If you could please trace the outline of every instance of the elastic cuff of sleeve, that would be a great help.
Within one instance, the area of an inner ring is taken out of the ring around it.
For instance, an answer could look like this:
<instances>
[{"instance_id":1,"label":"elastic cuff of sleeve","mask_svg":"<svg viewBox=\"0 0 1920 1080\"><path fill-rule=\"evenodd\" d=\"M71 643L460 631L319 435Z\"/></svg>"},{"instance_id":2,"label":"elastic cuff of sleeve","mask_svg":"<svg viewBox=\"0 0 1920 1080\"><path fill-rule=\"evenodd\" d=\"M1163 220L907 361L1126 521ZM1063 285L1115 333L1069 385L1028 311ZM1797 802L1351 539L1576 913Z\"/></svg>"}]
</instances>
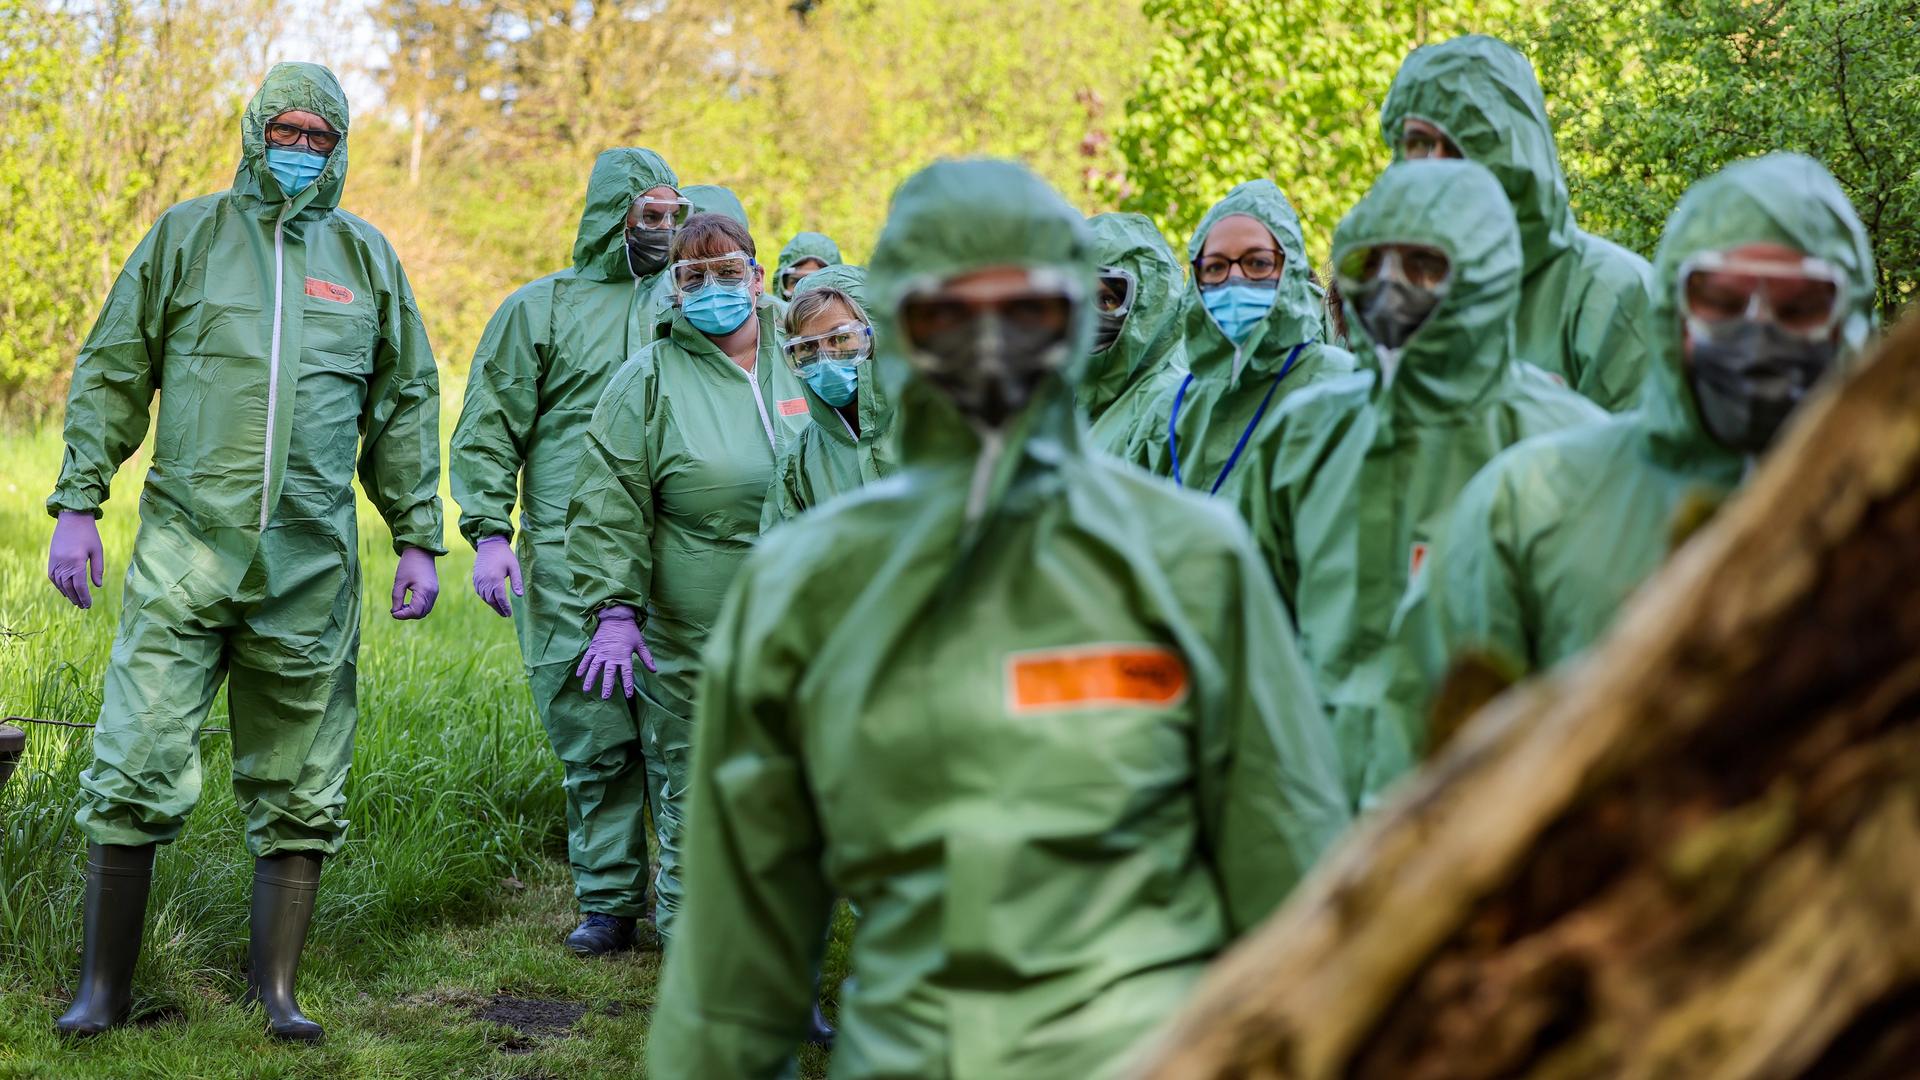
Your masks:
<instances>
[{"instance_id":1,"label":"elastic cuff of sleeve","mask_svg":"<svg viewBox=\"0 0 1920 1080\"><path fill-rule=\"evenodd\" d=\"M437 558L446 556L448 551L444 544L436 540L429 540L424 537L403 537L395 535L393 542L393 549L396 555L403 554L408 548L417 548Z\"/></svg>"},{"instance_id":2,"label":"elastic cuff of sleeve","mask_svg":"<svg viewBox=\"0 0 1920 1080\"><path fill-rule=\"evenodd\" d=\"M47 514L51 517L57 518L61 513L86 513L98 519L102 516L101 504L105 499L96 496L90 497L84 494L68 492L56 492L46 503Z\"/></svg>"}]
</instances>

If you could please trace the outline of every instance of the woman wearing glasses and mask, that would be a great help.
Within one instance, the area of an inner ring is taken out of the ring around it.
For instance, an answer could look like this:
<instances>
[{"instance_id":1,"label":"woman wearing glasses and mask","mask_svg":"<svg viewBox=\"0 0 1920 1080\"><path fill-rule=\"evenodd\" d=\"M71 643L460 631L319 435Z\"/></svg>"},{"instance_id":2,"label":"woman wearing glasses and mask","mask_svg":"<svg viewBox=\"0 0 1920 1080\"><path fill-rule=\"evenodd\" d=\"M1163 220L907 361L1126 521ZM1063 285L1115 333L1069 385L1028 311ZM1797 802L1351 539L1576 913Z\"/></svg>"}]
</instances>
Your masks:
<instances>
[{"instance_id":1,"label":"woman wearing glasses and mask","mask_svg":"<svg viewBox=\"0 0 1920 1080\"><path fill-rule=\"evenodd\" d=\"M1738 488L1805 398L1859 354L1871 337L1876 280L1869 238L1846 194L1821 164L1799 154L1774 154L1737 163L1692 186L1668 220L1654 263L1653 357L1640 407L1600 425L1528 442L1495 458L1463 492L1400 619L1393 703L1404 716L1423 719L1427 695L1454 657L1471 650L1519 673L1545 670L1583 651L1604 632L1627 597L1665 562L1686 524ZM1414 723L1408 735L1413 756L1424 750L1424 724Z\"/></svg>"},{"instance_id":2,"label":"woman wearing glasses and mask","mask_svg":"<svg viewBox=\"0 0 1920 1080\"><path fill-rule=\"evenodd\" d=\"M870 270L884 381L899 392L901 472L819 507L768 535L748 561L708 649L687 856L688 892L649 1045L654 1076L778 1076L807 1030L813 978L834 898L844 896L860 910L832 1068L834 1076L1108 1076L1182 999L1210 959L1277 904L1347 819L1329 739L1268 576L1230 509L1172 489L1087 447L1071 395L1092 343L1096 262L1084 219L1032 173L1007 162L937 163L898 190Z\"/></svg>"},{"instance_id":3,"label":"woman wearing glasses and mask","mask_svg":"<svg viewBox=\"0 0 1920 1080\"><path fill-rule=\"evenodd\" d=\"M1408 162L1391 166L1339 225L1334 238L1334 273L1365 368L1280 406L1255 432L1229 494L1248 522L1293 612L1356 795L1378 788L1380 661L1398 606L1448 508L1477 470L1502 449L1524 438L1601 421L1604 411L1516 357L1512 349L1522 267L1520 237L1510 205L1492 174L1480 165L1457 160Z\"/></svg>"},{"instance_id":4,"label":"woman wearing glasses and mask","mask_svg":"<svg viewBox=\"0 0 1920 1080\"><path fill-rule=\"evenodd\" d=\"M1242 183L1209 211L1188 246L1192 275L1183 309L1186 371L1159 379L1161 394L1139 417L1116 452L1124 459L1208 495L1222 490L1242 459L1245 442L1264 415L1300 388L1354 370L1353 356L1321 341L1324 331L1323 301L1312 281L1298 218L1283 194L1268 180Z\"/></svg>"},{"instance_id":5,"label":"woman wearing glasses and mask","mask_svg":"<svg viewBox=\"0 0 1920 1080\"><path fill-rule=\"evenodd\" d=\"M473 357L462 415L451 440L451 488L462 509L461 531L477 550L472 581L477 594L503 617L514 617L533 701L565 770L570 864L583 921L567 939L569 949L586 956L628 948L645 909L648 856L641 821L648 791L635 706L626 699L583 698L569 679L588 638L565 558L564 521L589 416L624 359L650 341L674 230L689 217L673 171L652 150L619 147L600 154L591 173L570 266L513 291L491 319ZM517 547L512 513L517 502L520 511Z\"/></svg>"},{"instance_id":6,"label":"woman wearing glasses and mask","mask_svg":"<svg viewBox=\"0 0 1920 1080\"><path fill-rule=\"evenodd\" d=\"M800 384L781 358L772 308L761 302L765 278L750 235L737 222L718 214L695 214L675 233L668 272L677 297L669 329L617 372L586 428L581 461L566 519L566 554L577 601L596 626L574 673L591 699L642 696L640 724L660 856L655 878L655 925L668 938L680 905L679 850L700 650L741 561L759 534L762 507L780 447L811 422Z\"/></svg>"},{"instance_id":7,"label":"woman wearing glasses and mask","mask_svg":"<svg viewBox=\"0 0 1920 1080\"><path fill-rule=\"evenodd\" d=\"M889 440L891 412L872 365L873 334L865 305L866 271L858 266L834 265L804 278L783 314L785 358L807 388L806 397L813 423L784 450L763 510L763 531L833 497L893 473L896 461Z\"/></svg>"}]
</instances>

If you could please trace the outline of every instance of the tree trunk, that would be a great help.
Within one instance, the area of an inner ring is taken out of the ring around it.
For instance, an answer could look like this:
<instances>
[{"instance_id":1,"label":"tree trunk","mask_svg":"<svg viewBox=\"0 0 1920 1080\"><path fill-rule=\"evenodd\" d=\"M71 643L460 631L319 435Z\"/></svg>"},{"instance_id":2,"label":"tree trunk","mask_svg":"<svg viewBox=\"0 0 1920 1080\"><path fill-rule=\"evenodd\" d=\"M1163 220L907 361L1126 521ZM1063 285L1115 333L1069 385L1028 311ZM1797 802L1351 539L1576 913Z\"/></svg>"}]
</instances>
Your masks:
<instances>
[{"instance_id":1,"label":"tree trunk","mask_svg":"<svg viewBox=\"0 0 1920 1080\"><path fill-rule=\"evenodd\" d=\"M1841 391L1817 402L1748 486L1635 597L1610 635L1587 661L1517 688L1491 703L1379 813L1362 823L1277 916L1222 961L1142 1069L1147 1077L1555 1078L1634 1077L1859 1080L1920 1074L1920 319L1911 317Z\"/></svg>"}]
</instances>

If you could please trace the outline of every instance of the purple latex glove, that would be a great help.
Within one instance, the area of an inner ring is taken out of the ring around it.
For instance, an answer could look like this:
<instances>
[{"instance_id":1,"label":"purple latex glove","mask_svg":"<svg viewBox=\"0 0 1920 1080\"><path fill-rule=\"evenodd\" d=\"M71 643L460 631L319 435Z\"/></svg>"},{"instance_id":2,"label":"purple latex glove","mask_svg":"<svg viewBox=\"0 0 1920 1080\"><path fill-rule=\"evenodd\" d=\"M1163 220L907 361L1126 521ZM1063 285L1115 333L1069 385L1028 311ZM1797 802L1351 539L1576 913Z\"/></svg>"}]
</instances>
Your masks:
<instances>
[{"instance_id":1,"label":"purple latex glove","mask_svg":"<svg viewBox=\"0 0 1920 1080\"><path fill-rule=\"evenodd\" d=\"M439 589L434 556L416 547L408 547L400 555L393 586L391 616L397 620L412 620L424 618L433 608Z\"/></svg>"},{"instance_id":2,"label":"purple latex glove","mask_svg":"<svg viewBox=\"0 0 1920 1080\"><path fill-rule=\"evenodd\" d=\"M481 540L477 546L472 578L473 586L477 595L503 617L510 617L512 613L511 601L507 594L507 583L511 583L512 594L516 596L524 595L521 568L510 542L505 536L489 536Z\"/></svg>"},{"instance_id":3,"label":"purple latex glove","mask_svg":"<svg viewBox=\"0 0 1920 1080\"><path fill-rule=\"evenodd\" d=\"M627 698L633 697L635 689L633 659L637 653L648 672L656 671L655 663L641 633L633 608L622 605L612 605L599 611L597 629L575 672L576 676L584 676L582 690L591 696L596 679L600 681L600 698L610 698L617 676Z\"/></svg>"},{"instance_id":4,"label":"purple latex glove","mask_svg":"<svg viewBox=\"0 0 1920 1080\"><path fill-rule=\"evenodd\" d=\"M94 516L90 513L63 511L58 516L49 549L48 578L70 602L81 609L90 609L92 602L88 581L96 588L102 587L104 579L104 553Z\"/></svg>"}]
</instances>

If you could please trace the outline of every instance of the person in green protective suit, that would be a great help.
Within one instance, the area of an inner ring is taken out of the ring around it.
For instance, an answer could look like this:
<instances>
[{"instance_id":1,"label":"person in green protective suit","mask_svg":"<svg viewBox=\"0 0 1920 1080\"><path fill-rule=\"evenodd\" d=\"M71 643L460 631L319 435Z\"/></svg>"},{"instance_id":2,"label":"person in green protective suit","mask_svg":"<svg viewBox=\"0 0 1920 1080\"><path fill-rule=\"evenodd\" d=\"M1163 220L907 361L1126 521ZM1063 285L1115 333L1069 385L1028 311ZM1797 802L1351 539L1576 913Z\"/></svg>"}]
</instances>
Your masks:
<instances>
[{"instance_id":1,"label":"person in green protective suit","mask_svg":"<svg viewBox=\"0 0 1920 1080\"><path fill-rule=\"evenodd\" d=\"M667 334L620 366L586 426L566 521L565 552L577 606L591 615L595 632L576 674L587 676L587 699L611 699L618 683L630 698L637 684L632 657L641 655L641 733L660 860L654 876L656 927L668 939L680 906L680 847L700 651L738 567L759 534L762 510L780 447L812 422L801 385L782 358L772 307L760 302L765 280L750 235L736 222L719 214L695 214L675 237L670 277L679 295Z\"/></svg>"},{"instance_id":2,"label":"person in green protective suit","mask_svg":"<svg viewBox=\"0 0 1920 1080\"><path fill-rule=\"evenodd\" d=\"M1822 165L1798 154L1775 154L1734 164L1693 186L1670 217L1655 261L1656 301L1649 325L1658 347L1641 407L1606 424L1530 441L1501 454L1475 477L1455 507L1398 620L1392 699L1407 765L1426 749L1426 698L1455 658L1474 653L1510 675L1548 669L1584 650L1602 634L1626 599L1665 561L1684 525L1731 494L1822 369L1842 368L1862 349L1872 332L1875 277L1869 238L1843 191ZM1717 267L1731 255L1750 265ZM1749 302L1768 310L1754 318Z\"/></svg>"},{"instance_id":3,"label":"person in green protective suit","mask_svg":"<svg viewBox=\"0 0 1920 1080\"><path fill-rule=\"evenodd\" d=\"M821 348L835 339L821 339L797 373L805 384L810 369L818 379L831 380L840 372L839 381L821 384L840 401L829 401L811 384L804 391L812 423L783 449L762 511L763 532L831 498L891 474L897 467L891 441L891 410L872 363L871 321L867 313L864 268L839 264L806 276L783 316L787 325L786 346L790 361L806 339L851 324L867 328L856 353L828 357ZM806 301L808 294L818 294L814 303ZM843 377L850 367L852 379Z\"/></svg>"},{"instance_id":4,"label":"person in green protective suit","mask_svg":"<svg viewBox=\"0 0 1920 1080\"><path fill-rule=\"evenodd\" d=\"M1092 344L1096 263L1085 221L1038 178L1013 163L963 160L926 168L898 190L870 269L884 376L900 404L903 469L769 533L741 572L706 656L687 856L688 894L649 1043L652 1076L777 1076L801 1037L832 902L843 895L861 911L830 1074L839 1080L880 1077L1105 1076L1126 1066L1131 1049L1180 1003L1212 957L1271 911L1348 820L1332 747L1276 594L1232 510L1169 487L1087 446L1071 391Z\"/></svg>"},{"instance_id":5,"label":"person in green protective suit","mask_svg":"<svg viewBox=\"0 0 1920 1080\"><path fill-rule=\"evenodd\" d=\"M197 736L223 680L230 696L234 787L255 862L248 997L263 1005L273 1035L308 1041L322 1033L294 1002L294 984L324 857L339 851L354 725L361 600L353 473L390 528L400 563L391 605L394 618L423 618L438 592L432 558L444 552L439 498L438 377L426 335L399 258L377 229L337 207L347 175L348 103L332 73L314 64L278 64L270 72L242 115L242 157L231 189L170 207L130 255L76 361L67 405L65 459L47 509L59 519L49 557L49 577L82 608L103 576L96 525L114 473L153 430L152 456L89 768L81 775L78 821L89 842L81 987L59 1030L92 1035L126 1019L156 845L173 841L202 792Z\"/></svg>"},{"instance_id":6,"label":"person in green protective suit","mask_svg":"<svg viewBox=\"0 0 1920 1080\"><path fill-rule=\"evenodd\" d=\"M780 253L774 276L774 292L777 300L784 304L792 299L800 283L808 275L843 263L841 252L833 240L821 233L803 231L795 235Z\"/></svg>"},{"instance_id":7,"label":"person in green protective suit","mask_svg":"<svg viewBox=\"0 0 1920 1080\"><path fill-rule=\"evenodd\" d=\"M622 362L650 341L673 232L687 217L673 170L652 150L620 147L598 155L573 248L573 265L523 286L506 299L490 321L473 358L462 415L451 439L451 488L462 509L461 531L477 549L474 587L501 615L513 615L535 705L564 769L568 829L568 856L583 921L568 939L569 948L588 956L631 946L637 919L645 914L648 858L642 820L649 793L637 713L631 701L583 697L568 678L587 643L586 612L575 599L564 550L564 520L591 412ZM517 501L521 510L516 556L512 513ZM505 586L526 597L516 610Z\"/></svg>"},{"instance_id":8,"label":"person in green protective suit","mask_svg":"<svg viewBox=\"0 0 1920 1080\"><path fill-rule=\"evenodd\" d=\"M1516 321L1518 354L1609 410L1623 410L1635 404L1651 353L1646 317L1652 300L1650 269L1643 257L1577 228L1542 91L1530 62L1518 51L1496 38L1475 34L1416 49L1400 67L1381 113L1382 132L1397 160L1430 156L1467 157L1491 169L1511 201L1519 224L1525 266Z\"/></svg>"},{"instance_id":9,"label":"person in green protective suit","mask_svg":"<svg viewBox=\"0 0 1920 1080\"><path fill-rule=\"evenodd\" d=\"M1396 609L1444 514L1476 471L1502 449L1526 437L1601 422L1606 413L1514 356L1514 322L1523 262L1514 215L1492 174L1470 161L1421 161L1391 165L1335 230L1334 259L1352 340L1363 349L1363 369L1292 397L1255 431L1231 494L1257 539L1297 620L1302 644L1340 745L1349 789L1359 797L1372 770L1372 736L1382 689L1377 658L1388 639Z\"/></svg>"},{"instance_id":10,"label":"person in green protective suit","mask_svg":"<svg viewBox=\"0 0 1920 1080\"><path fill-rule=\"evenodd\" d=\"M1321 295L1312 282L1298 218L1283 194L1267 179L1242 183L1206 214L1188 245L1193 270L1182 309L1184 369L1169 365L1145 383L1150 400L1141 405L1126 438L1104 443L1116 456L1204 493L1221 491L1241 457L1243 443L1264 415L1300 389L1354 370L1353 356L1319 340L1325 330Z\"/></svg>"},{"instance_id":11,"label":"person in green protective suit","mask_svg":"<svg viewBox=\"0 0 1920 1080\"><path fill-rule=\"evenodd\" d=\"M1105 213L1089 218L1101 271L1101 301L1090 367L1076 388L1076 396L1087 415L1095 445L1105 447L1127 435L1141 410L1151 407L1154 398L1144 389L1160 369L1181 363L1173 358L1181 345L1181 329L1177 316L1183 287L1181 267L1156 226L1145 216L1133 213Z\"/></svg>"}]
</instances>

